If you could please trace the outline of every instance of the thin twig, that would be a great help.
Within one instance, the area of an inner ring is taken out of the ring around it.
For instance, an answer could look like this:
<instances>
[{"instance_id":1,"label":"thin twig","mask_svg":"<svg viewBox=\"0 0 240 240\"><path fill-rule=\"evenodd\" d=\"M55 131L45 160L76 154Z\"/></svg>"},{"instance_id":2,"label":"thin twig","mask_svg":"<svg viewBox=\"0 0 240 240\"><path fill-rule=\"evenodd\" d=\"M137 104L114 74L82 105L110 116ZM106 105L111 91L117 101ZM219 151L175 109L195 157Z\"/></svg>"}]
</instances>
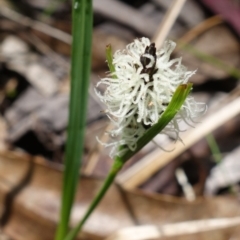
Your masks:
<instances>
[{"instance_id":1,"label":"thin twig","mask_svg":"<svg viewBox=\"0 0 240 240\"><path fill-rule=\"evenodd\" d=\"M187 132L183 137L184 141L184 145L180 142L175 143L170 143L168 147L172 149L175 145L175 151L168 153L161 151L158 149L153 152L128 169L117 177L117 182L127 189L133 189L141 184L145 181L157 171L164 166L170 162L176 157L209 133L213 131L226 122L231 119L240 114L240 107L239 109L240 101L240 96L234 100L220 109L212 115L205 118L203 122L196 127Z\"/></svg>"},{"instance_id":2,"label":"thin twig","mask_svg":"<svg viewBox=\"0 0 240 240\"><path fill-rule=\"evenodd\" d=\"M158 226L150 225L131 227L125 228L117 232L113 235L104 240L123 240L128 239L137 240L156 239L160 239L168 237L175 237L183 235L192 234L197 234L197 233L223 229L232 227L239 226L240 222L240 217L235 217L231 218L225 218L213 219L199 220L189 221L177 223L167 224L160 227ZM193 237L192 239L194 239L194 235Z\"/></svg>"},{"instance_id":3,"label":"thin twig","mask_svg":"<svg viewBox=\"0 0 240 240\"><path fill-rule=\"evenodd\" d=\"M18 23L19 24L26 26L46 34L52 37L68 44L71 44L72 40L72 36L69 34L39 21L34 20L23 15L17 12L6 7L1 7L0 10L0 14L6 18L7 18Z\"/></svg>"},{"instance_id":4,"label":"thin twig","mask_svg":"<svg viewBox=\"0 0 240 240\"><path fill-rule=\"evenodd\" d=\"M156 45L156 47L158 50L162 45L166 38L173 25L181 10L186 0L175 0L172 5L167 12L162 21L156 34L153 39L153 43L154 41Z\"/></svg>"},{"instance_id":5,"label":"thin twig","mask_svg":"<svg viewBox=\"0 0 240 240\"><path fill-rule=\"evenodd\" d=\"M58 54L53 50L45 43L38 37L34 34L30 34L29 41L33 45L43 54L47 56L53 61L57 63L62 67L64 68L64 70L68 72L70 69L69 62L70 61L66 60Z\"/></svg>"},{"instance_id":6,"label":"thin twig","mask_svg":"<svg viewBox=\"0 0 240 240\"><path fill-rule=\"evenodd\" d=\"M96 143L92 150L91 151L89 155L89 157L86 165L83 171L81 172L85 175L88 176L92 175L95 168L99 160L99 156L101 151L102 151L103 147L103 145L99 144L100 143L96 141ZM106 125L105 125L102 133L100 139L101 142L107 142L109 138L109 137L110 136L105 133L110 130L112 128L112 124L108 124Z\"/></svg>"},{"instance_id":7,"label":"thin twig","mask_svg":"<svg viewBox=\"0 0 240 240\"><path fill-rule=\"evenodd\" d=\"M218 15L209 18L202 22L198 25L190 30L179 39L178 42L182 42L185 43L185 44L190 42L200 35L213 27L214 27L218 25L223 23L223 19ZM182 47L178 43L175 51L177 51Z\"/></svg>"}]
</instances>

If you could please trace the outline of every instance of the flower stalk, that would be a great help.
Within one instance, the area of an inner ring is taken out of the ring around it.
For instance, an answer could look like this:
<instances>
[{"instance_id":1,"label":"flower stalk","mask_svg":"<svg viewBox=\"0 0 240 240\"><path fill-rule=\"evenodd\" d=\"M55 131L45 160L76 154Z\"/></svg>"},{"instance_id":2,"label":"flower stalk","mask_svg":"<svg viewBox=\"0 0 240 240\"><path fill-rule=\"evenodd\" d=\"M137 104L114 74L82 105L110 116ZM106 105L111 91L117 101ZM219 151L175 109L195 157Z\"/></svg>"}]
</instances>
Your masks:
<instances>
[{"instance_id":1,"label":"flower stalk","mask_svg":"<svg viewBox=\"0 0 240 240\"><path fill-rule=\"evenodd\" d=\"M157 124L150 128L145 134L145 135L140 138L137 143L137 148L133 151L129 150L124 152L126 153L122 156L115 156L113 165L106 178L104 182L102 187L95 197L82 219L74 229L70 231L70 232L64 240L73 240L81 230L84 224L91 214L96 207L102 199L109 188L113 182L117 174L121 169L124 164L135 154L148 143L158 134L162 131L167 124L172 120L179 110L186 99L193 85L189 83L190 84L181 85L178 87L172 98L172 100L169 105L165 112L159 120ZM125 148L125 146L121 146L120 148Z\"/></svg>"},{"instance_id":2,"label":"flower stalk","mask_svg":"<svg viewBox=\"0 0 240 240\"><path fill-rule=\"evenodd\" d=\"M137 39L126 47L124 51L117 51L112 57L111 47L109 44L106 49L106 56L110 72L108 76L100 81L97 87L101 84L107 85L104 93L95 91L101 101L105 103L107 108L105 112L115 127L108 134L115 140L111 143L101 143L107 146L112 146L112 150L110 153L114 160L113 165L102 187L90 205L82 220L78 224L67 236L64 240L73 240L81 229L88 218L104 196L106 192L113 182L117 174L125 163L135 154L147 144L158 134L166 134L173 133L176 135L176 139L180 139L179 134L179 122L185 120L186 124L205 110L205 105L201 103L196 103L193 98L188 96L193 86L187 81L195 72L187 71L185 67L181 65L181 59L176 59L170 60L170 55L176 44L168 40L161 51L157 51L154 43L150 43L148 38Z\"/></svg>"},{"instance_id":3,"label":"flower stalk","mask_svg":"<svg viewBox=\"0 0 240 240\"><path fill-rule=\"evenodd\" d=\"M109 188L113 182L117 174L121 169L124 163L121 158L116 157L116 159L115 159L111 169L108 174L101 188L93 200L85 214L82 219L74 229L70 231L66 238L63 240L73 240L77 235L79 231L81 231L82 228L84 224L94 210L100 202Z\"/></svg>"}]
</instances>

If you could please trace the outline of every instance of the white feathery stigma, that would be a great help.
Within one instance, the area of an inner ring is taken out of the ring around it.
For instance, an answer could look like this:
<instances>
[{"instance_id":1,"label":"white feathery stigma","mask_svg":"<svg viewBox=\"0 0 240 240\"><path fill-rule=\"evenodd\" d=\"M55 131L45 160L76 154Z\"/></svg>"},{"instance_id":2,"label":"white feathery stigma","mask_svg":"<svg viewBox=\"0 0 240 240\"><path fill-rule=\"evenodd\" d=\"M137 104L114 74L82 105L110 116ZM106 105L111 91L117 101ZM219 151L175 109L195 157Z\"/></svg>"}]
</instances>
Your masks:
<instances>
[{"instance_id":1,"label":"white feathery stigma","mask_svg":"<svg viewBox=\"0 0 240 240\"><path fill-rule=\"evenodd\" d=\"M95 89L95 92L102 102L106 104L106 114L113 123L114 127L109 133L114 141L103 145L112 146L111 157L123 154L118 150L120 145L124 145L132 151L136 150L136 141L146 132L148 128L157 123L159 119L169 104L174 93L178 86L182 84L186 84L195 71L188 71L181 63L181 58L174 59L170 60L170 56L176 45L173 41L166 41L162 49L157 51L154 44L147 38L135 39L134 42L126 46L124 50L115 52L113 59L113 64L115 68L115 72L110 74L105 78L101 79L97 85L105 85L105 91L102 93ZM206 105L202 103L196 103L192 96L188 96L185 102L176 116L165 128L160 134L176 134L176 139L179 139L179 122L182 120L191 125L194 119L206 111Z\"/></svg>"}]
</instances>

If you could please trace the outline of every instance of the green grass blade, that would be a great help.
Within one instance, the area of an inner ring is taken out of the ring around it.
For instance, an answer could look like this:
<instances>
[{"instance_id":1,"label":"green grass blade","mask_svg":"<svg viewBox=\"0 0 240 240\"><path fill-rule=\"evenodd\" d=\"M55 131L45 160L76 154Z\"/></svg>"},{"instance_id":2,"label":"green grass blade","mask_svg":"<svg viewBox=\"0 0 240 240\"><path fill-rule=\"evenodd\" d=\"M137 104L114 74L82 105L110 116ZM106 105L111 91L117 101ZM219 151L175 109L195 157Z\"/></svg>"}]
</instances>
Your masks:
<instances>
[{"instance_id":1,"label":"green grass blade","mask_svg":"<svg viewBox=\"0 0 240 240\"><path fill-rule=\"evenodd\" d=\"M240 70L227 64L216 57L213 56L206 53L204 53L198 50L194 47L189 44L184 43L180 42L179 48L189 52L190 53L199 59L204 62L206 62L217 68L222 70L229 74L231 76L237 79L239 79L240 77Z\"/></svg>"},{"instance_id":2,"label":"green grass blade","mask_svg":"<svg viewBox=\"0 0 240 240\"><path fill-rule=\"evenodd\" d=\"M62 203L60 223L58 227L55 239L60 240L64 239L68 231L69 222L71 209L73 202L78 181L79 172L84 142L84 133L86 122L87 103L88 95L89 78L90 74L91 54L92 24L93 19L92 6L92 0L73 0L72 17L72 21L73 25L72 30L73 39L72 46L71 81L70 106L68 130L68 134L65 157L65 167L63 183Z\"/></svg>"},{"instance_id":3,"label":"green grass blade","mask_svg":"<svg viewBox=\"0 0 240 240\"><path fill-rule=\"evenodd\" d=\"M209 133L206 137L206 139L208 143L210 149L215 162L215 163L220 165L219 167L219 168L221 172L223 180L224 179L228 179L228 175L232 173L227 172L223 165L221 165L219 164L222 163L223 157L221 153L220 149L216 140L213 134L211 133ZM233 183L228 188L229 193L231 193L237 195L238 193L238 185Z\"/></svg>"},{"instance_id":4,"label":"green grass blade","mask_svg":"<svg viewBox=\"0 0 240 240\"><path fill-rule=\"evenodd\" d=\"M206 137L206 139L208 143L210 149L212 153L214 159L217 164L221 163L222 159L222 155L217 143L215 138L212 133L209 133Z\"/></svg>"},{"instance_id":5,"label":"green grass blade","mask_svg":"<svg viewBox=\"0 0 240 240\"><path fill-rule=\"evenodd\" d=\"M113 61L112 48L110 44L106 46L106 57L109 69L111 73L114 73L115 71L115 67L113 63ZM116 78L116 76L114 76L112 77Z\"/></svg>"}]
</instances>

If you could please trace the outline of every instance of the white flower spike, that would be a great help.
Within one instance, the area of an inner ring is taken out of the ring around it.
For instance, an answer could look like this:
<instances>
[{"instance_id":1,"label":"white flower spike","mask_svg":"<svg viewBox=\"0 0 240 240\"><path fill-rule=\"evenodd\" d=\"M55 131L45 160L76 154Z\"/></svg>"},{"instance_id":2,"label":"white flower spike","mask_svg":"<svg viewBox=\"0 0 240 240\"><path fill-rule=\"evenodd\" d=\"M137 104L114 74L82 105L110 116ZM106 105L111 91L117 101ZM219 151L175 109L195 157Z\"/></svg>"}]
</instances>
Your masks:
<instances>
[{"instance_id":1,"label":"white flower spike","mask_svg":"<svg viewBox=\"0 0 240 240\"><path fill-rule=\"evenodd\" d=\"M109 132L110 136L115 140L111 143L103 145L109 146L113 146L110 156L120 155L123 153L118 151L120 145L124 145L132 151L136 149L136 142L148 129L158 121L170 102L173 94L179 85L186 84L195 71L188 71L181 63L181 58L170 60L170 55L175 47L175 43L171 41L166 41L162 49L157 51L154 43L151 43L149 39L143 37L128 45L124 50L116 52L113 57L113 64L115 68L115 72L108 75L108 77L101 79L97 86L101 84L106 85L106 91L102 94L96 90L96 93L100 100L106 104L106 113L114 125L114 129ZM190 125L193 119L205 112L206 108L205 104L195 102L192 97L188 97L180 110L173 120L165 127L161 134L170 134L175 133L178 140L179 138L179 122L183 120Z\"/></svg>"}]
</instances>

